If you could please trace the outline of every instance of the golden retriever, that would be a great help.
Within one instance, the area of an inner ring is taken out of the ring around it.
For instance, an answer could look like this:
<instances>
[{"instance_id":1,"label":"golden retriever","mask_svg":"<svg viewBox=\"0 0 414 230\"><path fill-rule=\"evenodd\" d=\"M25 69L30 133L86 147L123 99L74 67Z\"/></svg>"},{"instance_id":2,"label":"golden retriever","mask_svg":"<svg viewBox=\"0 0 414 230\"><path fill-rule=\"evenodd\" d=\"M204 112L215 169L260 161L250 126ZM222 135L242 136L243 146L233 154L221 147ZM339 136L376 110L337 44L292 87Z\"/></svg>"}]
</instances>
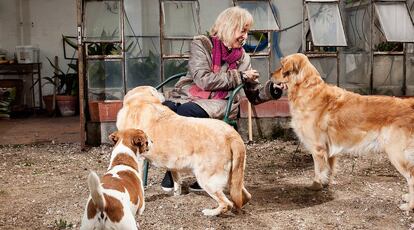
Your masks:
<instances>
[{"instance_id":1,"label":"golden retriever","mask_svg":"<svg viewBox=\"0 0 414 230\"><path fill-rule=\"evenodd\" d=\"M402 196L405 203L399 207L403 210L412 210L414 206L414 100L397 98L388 96L363 96L325 83L318 72L305 55L301 54L293 54L281 59L281 67L272 74L272 81L287 84L288 88L288 98L292 118L291 124L295 132L303 144L312 154L314 161L314 167L315 175L311 189L318 190L329 184L335 163L335 157L341 153L365 153L371 151L378 152L385 151L391 162L396 168L407 180L409 193Z\"/></svg>"},{"instance_id":2,"label":"golden retriever","mask_svg":"<svg viewBox=\"0 0 414 230\"><path fill-rule=\"evenodd\" d=\"M181 192L181 183L179 173L185 171L193 172L200 186L214 199L218 202L218 207L214 209L203 209L204 215L218 215L232 209L233 205L239 210L250 200L251 196L244 187L244 173L246 152L243 140L233 128L224 122L216 119L197 118L180 116L162 104L164 98L155 88L148 86L140 86L128 92L124 99L122 108L118 113L116 125L119 131L130 128L137 128L143 130L153 142L153 148L147 153L140 155L149 160L153 165L166 168L172 172L174 183L174 194L178 196ZM222 191L229 184L231 202Z\"/></svg>"}]
</instances>

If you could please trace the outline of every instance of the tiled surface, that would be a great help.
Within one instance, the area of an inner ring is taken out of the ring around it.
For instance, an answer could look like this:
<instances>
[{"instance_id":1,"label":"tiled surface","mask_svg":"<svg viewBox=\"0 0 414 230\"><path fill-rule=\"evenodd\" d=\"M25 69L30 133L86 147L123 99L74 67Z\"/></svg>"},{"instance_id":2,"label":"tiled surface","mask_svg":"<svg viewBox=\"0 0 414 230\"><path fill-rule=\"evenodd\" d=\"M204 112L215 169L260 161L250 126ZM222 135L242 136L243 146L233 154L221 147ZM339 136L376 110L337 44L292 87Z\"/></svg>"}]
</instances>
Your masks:
<instances>
[{"instance_id":1,"label":"tiled surface","mask_svg":"<svg viewBox=\"0 0 414 230\"><path fill-rule=\"evenodd\" d=\"M269 101L258 105L252 105L252 117L255 118L263 118L284 117L290 117L289 108L287 97L282 97L281 99ZM240 104L240 117L243 118L247 118L248 116L248 100L245 98L243 98Z\"/></svg>"},{"instance_id":2,"label":"tiled surface","mask_svg":"<svg viewBox=\"0 0 414 230\"><path fill-rule=\"evenodd\" d=\"M19 119L0 120L0 145L14 144L25 144L48 143L71 143L80 142L80 129L79 116L74 116L70 117L39 117Z\"/></svg>"}]
</instances>

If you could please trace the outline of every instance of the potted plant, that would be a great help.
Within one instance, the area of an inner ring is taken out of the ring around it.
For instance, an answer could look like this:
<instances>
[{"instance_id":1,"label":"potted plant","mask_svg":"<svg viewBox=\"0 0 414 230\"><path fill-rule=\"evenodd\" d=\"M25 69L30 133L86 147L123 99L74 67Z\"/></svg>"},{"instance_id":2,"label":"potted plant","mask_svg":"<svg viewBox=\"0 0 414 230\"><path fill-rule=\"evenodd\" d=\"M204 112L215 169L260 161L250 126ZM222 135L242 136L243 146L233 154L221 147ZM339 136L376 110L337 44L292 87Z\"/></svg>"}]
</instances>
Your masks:
<instances>
[{"instance_id":1,"label":"potted plant","mask_svg":"<svg viewBox=\"0 0 414 230\"><path fill-rule=\"evenodd\" d=\"M77 63L69 63L68 68L66 72L63 71L58 64L54 64L48 57L47 59L54 70L54 75L50 77L43 77L49 83L54 85L54 95L48 95L44 97L45 104L47 109L49 113L53 113L53 105L56 104L59 111L62 116L71 116L75 114L77 109L78 95L78 67ZM55 98L53 101L53 96ZM52 109L49 107L52 106Z\"/></svg>"},{"instance_id":2,"label":"potted plant","mask_svg":"<svg viewBox=\"0 0 414 230\"><path fill-rule=\"evenodd\" d=\"M104 58L93 62L89 62L87 70L88 78L88 87L90 91L93 90L92 94L96 95L93 99L89 98L88 103L88 109L91 122L104 122L115 121L117 112L119 111L122 106L122 102L119 98L115 98L111 95L106 94L105 90L109 88L112 89L122 89L123 83L121 76L122 72L121 65L116 61L109 61L105 59L107 55L119 55L122 53L120 44L107 42L94 42L87 45L87 51L89 56L103 56ZM101 38L106 38L111 40L116 34L116 30L111 34L107 34L105 30L102 31Z\"/></svg>"}]
</instances>

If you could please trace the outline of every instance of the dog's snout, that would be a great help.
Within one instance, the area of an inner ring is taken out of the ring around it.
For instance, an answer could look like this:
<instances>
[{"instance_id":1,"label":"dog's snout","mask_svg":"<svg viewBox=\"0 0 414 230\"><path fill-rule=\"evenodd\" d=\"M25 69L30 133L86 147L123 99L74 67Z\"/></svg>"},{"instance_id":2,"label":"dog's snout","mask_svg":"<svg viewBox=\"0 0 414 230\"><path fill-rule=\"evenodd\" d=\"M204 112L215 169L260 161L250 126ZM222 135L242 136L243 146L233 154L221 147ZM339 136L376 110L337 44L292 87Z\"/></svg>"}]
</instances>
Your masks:
<instances>
[{"instance_id":1,"label":"dog's snout","mask_svg":"<svg viewBox=\"0 0 414 230\"><path fill-rule=\"evenodd\" d=\"M146 151L150 151L150 150L153 146L153 141L150 139L148 139L147 143L146 147L147 145Z\"/></svg>"},{"instance_id":2,"label":"dog's snout","mask_svg":"<svg viewBox=\"0 0 414 230\"><path fill-rule=\"evenodd\" d=\"M272 73L271 77L271 81L274 83L280 83L280 80L281 68L278 68L277 70Z\"/></svg>"}]
</instances>

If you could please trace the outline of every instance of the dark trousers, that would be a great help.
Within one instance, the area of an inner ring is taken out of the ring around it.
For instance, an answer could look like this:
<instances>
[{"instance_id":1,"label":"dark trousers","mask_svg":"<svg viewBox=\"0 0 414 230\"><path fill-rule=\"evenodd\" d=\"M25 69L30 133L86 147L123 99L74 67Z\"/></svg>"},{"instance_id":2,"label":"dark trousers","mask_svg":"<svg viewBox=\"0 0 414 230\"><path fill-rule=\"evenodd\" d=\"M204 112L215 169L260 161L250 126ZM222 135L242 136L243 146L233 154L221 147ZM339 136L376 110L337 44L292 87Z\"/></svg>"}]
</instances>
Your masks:
<instances>
[{"instance_id":1,"label":"dark trousers","mask_svg":"<svg viewBox=\"0 0 414 230\"><path fill-rule=\"evenodd\" d=\"M164 101L163 104L170 108L173 111L179 115L189 117L208 118L209 118L209 116L205 110L195 103L191 102L188 102L183 104L177 103L170 101Z\"/></svg>"}]
</instances>

